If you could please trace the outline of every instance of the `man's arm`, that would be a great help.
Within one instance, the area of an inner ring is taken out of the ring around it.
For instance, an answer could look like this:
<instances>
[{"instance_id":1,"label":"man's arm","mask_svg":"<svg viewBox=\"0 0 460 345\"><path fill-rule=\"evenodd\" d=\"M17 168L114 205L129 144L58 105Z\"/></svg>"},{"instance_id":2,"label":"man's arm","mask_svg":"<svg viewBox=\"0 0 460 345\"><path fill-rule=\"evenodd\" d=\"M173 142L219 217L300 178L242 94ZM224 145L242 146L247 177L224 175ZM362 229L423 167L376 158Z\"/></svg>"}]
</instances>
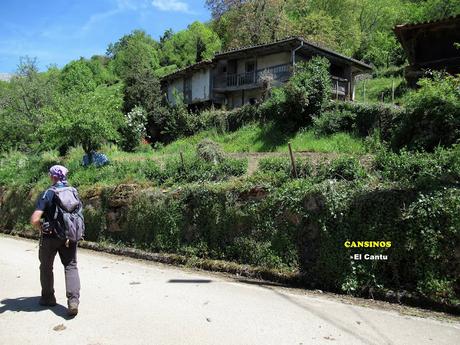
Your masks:
<instances>
[{"instance_id":1,"label":"man's arm","mask_svg":"<svg viewBox=\"0 0 460 345\"><path fill-rule=\"evenodd\" d=\"M38 230L41 230L41 226L40 221L42 215L44 211L40 210L35 210L32 215L30 221L31 225Z\"/></svg>"}]
</instances>

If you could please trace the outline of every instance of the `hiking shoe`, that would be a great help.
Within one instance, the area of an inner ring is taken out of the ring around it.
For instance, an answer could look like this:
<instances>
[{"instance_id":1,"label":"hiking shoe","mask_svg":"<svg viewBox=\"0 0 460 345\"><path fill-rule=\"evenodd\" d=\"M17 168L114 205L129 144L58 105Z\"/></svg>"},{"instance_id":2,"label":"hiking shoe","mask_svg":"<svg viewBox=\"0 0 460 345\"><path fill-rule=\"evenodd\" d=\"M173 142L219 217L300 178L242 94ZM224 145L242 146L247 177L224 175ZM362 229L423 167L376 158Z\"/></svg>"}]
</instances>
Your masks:
<instances>
[{"instance_id":1,"label":"hiking shoe","mask_svg":"<svg viewBox=\"0 0 460 345\"><path fill-rule=\"evenodd\" d=\"M72 302L68 304L68 313L67 311L68 316L76 316L78 313L78 303Z\"/></svg>"},{"instance_id":2,"label":"hiking shoe","mask_svg":"<svg viewBox=\"0 0 460 345\"><path fill-rule=\"evenodd\" d=\"M42 306L48 306L53 307L51 306L56 306L56 298L54 296L47 298L41 297L39 301L39 304Z\"/></svg>"}]
</instances>

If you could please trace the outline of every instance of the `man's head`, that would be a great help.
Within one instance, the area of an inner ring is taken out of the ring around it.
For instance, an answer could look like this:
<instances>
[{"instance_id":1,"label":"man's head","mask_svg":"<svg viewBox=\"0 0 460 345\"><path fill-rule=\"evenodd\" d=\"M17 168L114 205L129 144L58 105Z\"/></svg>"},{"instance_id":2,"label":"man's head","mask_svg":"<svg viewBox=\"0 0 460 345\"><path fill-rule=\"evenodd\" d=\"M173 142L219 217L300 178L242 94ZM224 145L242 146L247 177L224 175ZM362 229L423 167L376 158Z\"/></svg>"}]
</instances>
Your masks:
<instances>
[{"instance_id":1,"label":"man's head","mask_svg":"<svg viewBox=\"0 0 460 345\"><path fill-rule=\"evenodd\" d=\"M68 173L68 169L63 166L59 165L53 165L49 170L49 174L50 178L54 184L58 182L62 182L66 184L67 180L66 178Z\"/></svg>"}]
</instances>

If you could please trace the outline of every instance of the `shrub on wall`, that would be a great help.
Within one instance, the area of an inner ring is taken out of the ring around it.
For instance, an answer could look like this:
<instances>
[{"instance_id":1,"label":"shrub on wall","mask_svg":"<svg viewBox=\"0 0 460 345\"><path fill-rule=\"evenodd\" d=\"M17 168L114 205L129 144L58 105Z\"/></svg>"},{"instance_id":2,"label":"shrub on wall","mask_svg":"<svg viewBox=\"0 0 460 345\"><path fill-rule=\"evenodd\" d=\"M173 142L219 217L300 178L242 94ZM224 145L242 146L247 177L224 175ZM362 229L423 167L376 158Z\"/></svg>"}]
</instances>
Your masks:
<instances>
[{"instance_id":1,"label":"shrub on wall","mask_svg":"<svg viewBox=\"0 0 460 345\"><path fill-rule=\"evenodd\" d=\"M379 129L381 140L389 141L396 125L397 119L403 114L404 109L396 106L385 104L370 104L353 102L331 101L327 108L330 111L338 113L346 113L350 119L349 113L352 113L354 118L352 127L359 136L365 137L373 133L375 129Z\"/></svg>"},{"instance_id":2,"label":"shrub on wall","mask_svg":"<svg viewBox=\"0 0 460 345\"><path fill-rule=\"evenodd\" d=\"M402 185L414 186L426 189L431 188L437 188L439 185L460 184L460 145L457 145L450 150L439 148L432 154L421 152L412 152L404 150L398 153L391 152L387 150L380 150L376 156L375 163L375 167L384 179L399 183Z\"/></svg>"},{"instance_id":3,"label":"shrub on wall","mask_svg":"<svg viewBox=\"0 0 460 345\"><path fill-rule=\"evenodd\" d=\"M329 135L340 132L354 132L356 125L356 114L348 110L333 110L323 112L320 116L313 119L313 127L317 135Z\"/></svg>"},{"instance_id":4,"label":"shrub on wall","mask_svg":"<svg viewBox=\"0 0 460 345\"><path fill-rule=\"evenodd\" d=\"M259 162L258 168L260 172L268 173L282 173L288 176L293 176L292 165L290 159L285 157L271 157L267 158L262 158ZM313 172L313 168L308 160L304 159L296 158L296 164L297 176L303 178L312 176Z\"/></svg>"},{"instance_id":5,"label":"shrub on wall","mask_svg":"<svg viewBox=\"0 0 460 345\"><path fill-rule=\"evenodd\" d=\"M460 76L451 76L433 72L432 79L426 78L419 80L420 89L412 92L407 96L406 103L407 111L402 117L399 125L392 138L392 147L397 150L405 147L411 150L421 150L432 151L438 146L448 147L456 143L460 138Z\"/></svg>"},{"instance_id":6,"label":"shrub on wall","mask_svg":"<svg viewBox=\"0 0 460 345\"><path fill-rule=\"evenodd\" d=\"M317 174L317 178L320 180L327 179L345 180L349 181L358 180L366 177L367 176L366 172L357 159L353 157L348 157L344 156L336 159L329 163L324 163L319 166Z\"/></svg>"}]
</instances>

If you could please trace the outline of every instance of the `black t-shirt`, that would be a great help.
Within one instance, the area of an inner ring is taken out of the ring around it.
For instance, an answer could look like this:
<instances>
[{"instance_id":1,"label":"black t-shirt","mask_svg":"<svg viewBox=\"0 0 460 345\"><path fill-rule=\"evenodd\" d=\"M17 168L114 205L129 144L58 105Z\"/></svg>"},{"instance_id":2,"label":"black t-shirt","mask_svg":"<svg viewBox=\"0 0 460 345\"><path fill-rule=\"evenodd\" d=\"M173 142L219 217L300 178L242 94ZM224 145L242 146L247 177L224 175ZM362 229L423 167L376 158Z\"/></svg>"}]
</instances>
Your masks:
<instances>
[{"instance_id":1,"label":"black t-shirt","mask_svg":"<svg viewBox=\"0 0 460 345\"><path fill-rule=\"evenodd\" d=\"M38 199L36 205L36 209L44 212L42 216L45 222L53 223L55 215L56 209L56 205L54 199L55 194L53 190L49 189L41 194ZM43 233L43 236L48 237L56 237L55 233L47 234ZM58 188L66 187L65 185L61 186L54 186Z\"/></svg>"},{"instance_id":2,"label":"black t-shirt","mask_svg":"<svg viewBox=\"0 0 460 345\"><path fill-rule=\"evenodd\" d=\"M56 208L56 206L54 202L54 195L55 195L54 191L50 190L46 190L46 191L42 193L37 201L36 206L36 210L39 210L44 212L42 218L47 222L49 222L53 220L55 214Z\"/></svg>"}]
</instances>

